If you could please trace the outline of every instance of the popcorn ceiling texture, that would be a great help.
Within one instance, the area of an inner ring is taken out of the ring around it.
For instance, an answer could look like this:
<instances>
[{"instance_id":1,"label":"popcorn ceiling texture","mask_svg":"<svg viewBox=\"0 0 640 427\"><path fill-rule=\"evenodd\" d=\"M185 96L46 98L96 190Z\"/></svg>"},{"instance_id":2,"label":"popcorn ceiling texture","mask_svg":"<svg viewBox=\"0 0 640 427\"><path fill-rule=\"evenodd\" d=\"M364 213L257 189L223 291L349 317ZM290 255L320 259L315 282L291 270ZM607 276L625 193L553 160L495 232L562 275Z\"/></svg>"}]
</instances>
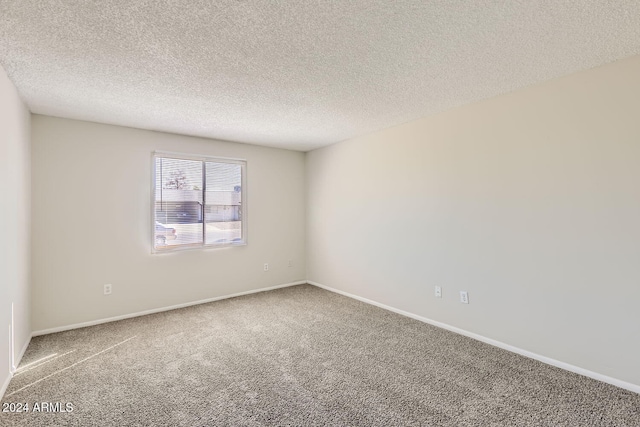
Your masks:
<instances>
[{"instance_id":1,"label":"popcorn ceiling texture","mask_svg":"<svg viewBox=\"0 0 640 427\"><path fill-rule=\"evenodd\" d=\"M421 1L222 1L186 0L160 1L102 0L98 1L0 0L0 62L32 112L42 114L286 148L304 151L391 126L505 92L640 53L640 3L636 0L603 1L599 0Z\"/></svg>"}]
</instances>

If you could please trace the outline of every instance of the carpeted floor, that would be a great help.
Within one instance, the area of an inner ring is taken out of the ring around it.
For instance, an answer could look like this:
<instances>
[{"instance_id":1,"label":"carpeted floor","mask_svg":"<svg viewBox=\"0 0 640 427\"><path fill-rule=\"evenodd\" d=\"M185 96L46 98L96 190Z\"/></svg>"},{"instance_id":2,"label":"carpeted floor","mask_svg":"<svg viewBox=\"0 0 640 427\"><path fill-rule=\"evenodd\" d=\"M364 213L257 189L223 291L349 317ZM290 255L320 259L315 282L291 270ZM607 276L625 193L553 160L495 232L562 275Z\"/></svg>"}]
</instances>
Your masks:
<instances>
[{"instance_id":1,"label":"carpeted floor","mask_svg":"<svg viewBox=\"0 0 640 427\"><path fill-rule=\"evenodd\" d=\"M29 403L29 413L0 413L0 426L269 426L273 425L320 426L640 426L640 395L534 361L459 335L308 285L301 285L112 323L33 338L2 403ZM44 412L42 402L72 404L73 412ZM32 412L37 401L40 412Z\"/></svg>"}]
</instances>

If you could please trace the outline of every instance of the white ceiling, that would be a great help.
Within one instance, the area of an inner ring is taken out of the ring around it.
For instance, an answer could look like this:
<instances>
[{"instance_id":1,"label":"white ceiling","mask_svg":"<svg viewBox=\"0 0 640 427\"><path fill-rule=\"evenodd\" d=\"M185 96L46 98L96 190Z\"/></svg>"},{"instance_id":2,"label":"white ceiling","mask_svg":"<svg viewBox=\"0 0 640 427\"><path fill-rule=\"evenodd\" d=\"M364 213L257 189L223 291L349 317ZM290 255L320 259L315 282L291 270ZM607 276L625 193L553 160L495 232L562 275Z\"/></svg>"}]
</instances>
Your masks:
<instances>
[{"instance_id":1,"label":"white ceiling","mask_svg":"<svg viewBox=\"0 0 640 427\"><path fill-rule=\"evenodd\" d=\"M640 0L538 0L430 1L392 0L314 1L106 0L100 1L0 0L0 61L32 112L36 113L306 151L570 73L640 53Z\"/></svg>"}]
</instances>

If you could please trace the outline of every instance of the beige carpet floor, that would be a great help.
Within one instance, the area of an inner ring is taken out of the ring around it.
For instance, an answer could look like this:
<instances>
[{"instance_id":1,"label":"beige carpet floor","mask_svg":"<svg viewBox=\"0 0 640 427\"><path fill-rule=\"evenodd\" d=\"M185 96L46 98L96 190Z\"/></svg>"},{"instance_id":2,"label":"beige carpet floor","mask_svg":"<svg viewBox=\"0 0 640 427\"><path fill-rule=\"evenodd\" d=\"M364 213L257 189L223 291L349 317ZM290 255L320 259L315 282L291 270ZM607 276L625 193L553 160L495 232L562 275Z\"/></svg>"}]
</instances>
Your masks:
<instances>
[{"instance_id":1,"label":"beige carpet floor","mask_svg":"<svg viewBox=\"0 0 640 427\"><path fill-rule=\"evenodd\" d=\"M2 403L29 403L29 413L0 413L0 426L449 426L640 426L640 395L531 360L506 351L306 284L112 323L33 338ZM32 411L36 402L40 412Z\"/></svg>"}]
</instances>

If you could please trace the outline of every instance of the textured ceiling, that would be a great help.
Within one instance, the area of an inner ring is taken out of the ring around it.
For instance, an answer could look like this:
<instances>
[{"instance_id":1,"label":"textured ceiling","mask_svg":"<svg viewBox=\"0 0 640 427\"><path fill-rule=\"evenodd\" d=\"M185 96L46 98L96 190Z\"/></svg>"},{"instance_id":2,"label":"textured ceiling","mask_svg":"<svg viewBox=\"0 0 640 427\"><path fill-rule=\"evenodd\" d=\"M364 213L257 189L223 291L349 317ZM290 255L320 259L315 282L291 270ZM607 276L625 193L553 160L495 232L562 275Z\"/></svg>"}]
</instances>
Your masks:
<instances>
[{"instance_id":1,"label":"textured ceiling","mask_svg":"<svg viewBox=\"0 0 640 427\"><path fill-rule=\"evenodd\" d=\"M306 151L522 87L640 53L640 0L553 0L415 1L407 0L299 1L121 0L0 0L0 61L32 112L36 113Z\"/></svg>"}]
</instances>

